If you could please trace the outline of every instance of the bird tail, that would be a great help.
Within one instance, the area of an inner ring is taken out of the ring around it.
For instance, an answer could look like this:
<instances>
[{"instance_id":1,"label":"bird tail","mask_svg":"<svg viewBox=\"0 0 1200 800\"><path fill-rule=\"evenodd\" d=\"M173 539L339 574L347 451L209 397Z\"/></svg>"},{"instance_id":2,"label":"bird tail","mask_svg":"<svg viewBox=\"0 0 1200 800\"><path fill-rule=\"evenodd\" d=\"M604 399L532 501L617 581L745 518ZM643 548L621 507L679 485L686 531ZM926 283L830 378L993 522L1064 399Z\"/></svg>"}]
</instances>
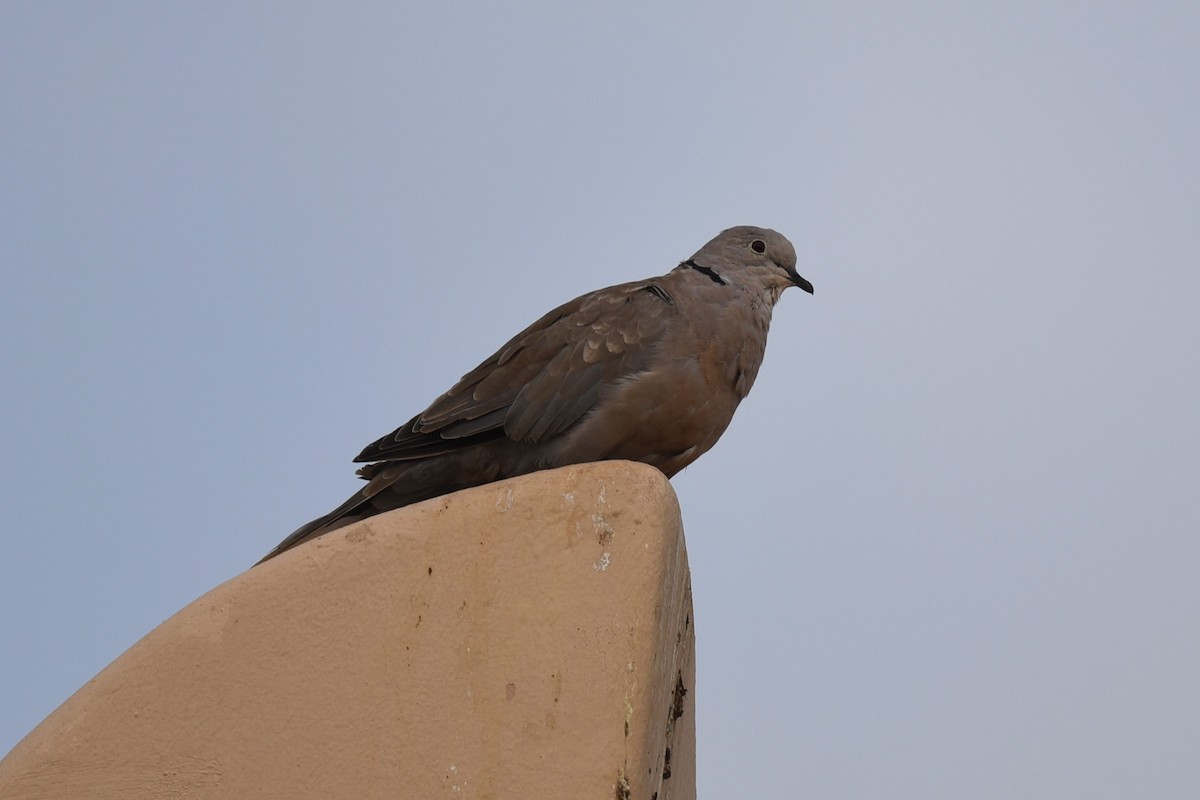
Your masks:
<instances>
[{"instance_id":1,"label":"bird tail","mask_svg":"<svg viewBox=\"0 0 1200 800\"><path fill-rule=\"evenodd\" d=\"M367 487L363 488L331 512L303 525L285 538L256 564L260 564L299 544L321 535L361 520L378 512L369 503L371 497L367 493Z\"/></svg>"}]
</instances>

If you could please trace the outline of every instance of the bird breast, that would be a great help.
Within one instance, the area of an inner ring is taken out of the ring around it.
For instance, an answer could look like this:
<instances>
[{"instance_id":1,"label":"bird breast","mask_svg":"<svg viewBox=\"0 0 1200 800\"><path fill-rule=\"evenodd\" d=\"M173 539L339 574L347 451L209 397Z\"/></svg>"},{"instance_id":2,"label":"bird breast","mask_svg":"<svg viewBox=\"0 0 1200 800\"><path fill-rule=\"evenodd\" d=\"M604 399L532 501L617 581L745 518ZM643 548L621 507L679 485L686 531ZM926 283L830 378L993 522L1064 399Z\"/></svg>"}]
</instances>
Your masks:
<instances>
[{"instance_id":1,"label":"bird breast","mask_svg":"<svg viewBox=\"0 0 1200 800\"><path fill-rule=\"evenodd\" d=\"M629 458L654 465L670 477L711 448L728 426L738 405L750 390L762 361L766 329L762 308L754 309L743 297L740 303L718 306L719 311L697 319L679 320L669 335L656 344L655 367L629 376L606 388L591 412L563 441L563 461ZM765 318L769 322L769 306Z\"/></svg>"}]
</instances>

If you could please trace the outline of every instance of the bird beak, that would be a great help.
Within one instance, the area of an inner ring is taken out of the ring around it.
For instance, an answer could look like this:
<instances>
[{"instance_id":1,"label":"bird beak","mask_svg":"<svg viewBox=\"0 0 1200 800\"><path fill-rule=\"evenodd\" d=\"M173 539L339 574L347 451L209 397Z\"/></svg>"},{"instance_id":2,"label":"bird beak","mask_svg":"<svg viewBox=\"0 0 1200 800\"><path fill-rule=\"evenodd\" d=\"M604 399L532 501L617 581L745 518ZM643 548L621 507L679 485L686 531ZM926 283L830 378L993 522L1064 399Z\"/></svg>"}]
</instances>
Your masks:
<instances>
[{"instance_id":1,"label":"bird beak","mask_svg":"<svg viewBox=\"0 0 1200 800\"><path fill-rule=\"evenodd\" d=\"M810 294L814 294L813 286L810 282L795 272L789 272L789 278L791 279L792 283Z\"/></svg>"}]
</instances>

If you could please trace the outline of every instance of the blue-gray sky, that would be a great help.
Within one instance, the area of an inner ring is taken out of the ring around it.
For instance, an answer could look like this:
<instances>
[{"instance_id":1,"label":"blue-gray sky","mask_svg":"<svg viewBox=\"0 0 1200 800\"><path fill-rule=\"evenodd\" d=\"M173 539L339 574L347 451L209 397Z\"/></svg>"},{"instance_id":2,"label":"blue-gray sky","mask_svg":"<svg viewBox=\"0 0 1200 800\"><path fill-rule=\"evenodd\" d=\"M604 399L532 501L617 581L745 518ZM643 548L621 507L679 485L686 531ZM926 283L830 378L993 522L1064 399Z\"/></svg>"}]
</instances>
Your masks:
<instances>
[{"instance_id":1,"label":"blue-gray sky","mask_svg":"<svg viewBox=\"0 0 1200 800\"><path fill-rule=\"evenodd\" d=\"M503 341L553 305L593 288L664 272L725 226L766 224L792 237L816 296L789 291L777 309L765 366L721 444L673 481L684 509L697 611L699 784L702 796L1192 798L1200 781L1200 86L1200 4L1152 2L589 4L6 3L0 11L0 340L3 545L0 572L0 752L4 752L96 672L178 608L245 568L300 523L333 507L356 487L351 457L425 405Z\"/></svg>"}]
</instances>

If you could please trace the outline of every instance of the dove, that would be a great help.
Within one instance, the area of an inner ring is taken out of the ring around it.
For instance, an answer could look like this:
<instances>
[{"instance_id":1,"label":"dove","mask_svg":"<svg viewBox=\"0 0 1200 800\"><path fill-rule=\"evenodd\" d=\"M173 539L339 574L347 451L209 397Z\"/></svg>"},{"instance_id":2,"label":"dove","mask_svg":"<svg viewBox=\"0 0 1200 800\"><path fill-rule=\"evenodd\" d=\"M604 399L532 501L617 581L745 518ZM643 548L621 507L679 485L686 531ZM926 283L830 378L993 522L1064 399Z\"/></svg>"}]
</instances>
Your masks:
<instances>
[{"instance_id":1,"label":"dove","mask_svg":"<svg viewBox=\"0 0 1200 800\"><path fill-rule=\"evenodd\" d=\"M625 459L653 465L670 478L714 446L752 386L762 363L773 309L785 289L796 286L811 294L812 284L798 274L796 250L788 239L774 230L740 225L723 231L667 274L593 291L555 308L519 333L407 423L371 444L354 459L366 484L336 509L298 528L261 560L267 560L310 539L368 517L448 493L540 470L600 460Z\"/></svg>"}]
</instances>

